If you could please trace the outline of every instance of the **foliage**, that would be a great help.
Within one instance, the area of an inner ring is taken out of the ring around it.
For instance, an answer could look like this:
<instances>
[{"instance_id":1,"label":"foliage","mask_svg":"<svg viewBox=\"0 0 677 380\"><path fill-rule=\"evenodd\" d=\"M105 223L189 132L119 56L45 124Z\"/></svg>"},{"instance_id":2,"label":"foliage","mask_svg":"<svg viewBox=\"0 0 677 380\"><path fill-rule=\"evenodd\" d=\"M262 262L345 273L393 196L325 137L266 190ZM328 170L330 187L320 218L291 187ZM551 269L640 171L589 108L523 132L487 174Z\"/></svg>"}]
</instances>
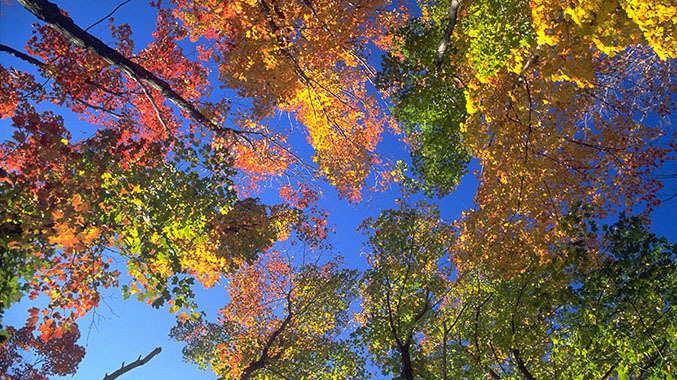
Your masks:
<instances>
[{"instance_id":1,"label":"foliage","mask_svg":"<svg viewBox=\"0 0 677 380\"><path fill-rule=\"evenodd\" d=\"M350 379L359 377L363 370L362 360L353 352L349 341L337 340L337 335L348 322L348 307L353 296L356 277L355 271L340 269L335 262L319 265L308 263L294 269L290 260L275 251L270 251L251 264L244 266L230 278L227 287L229 303L220 310L218 323L208 322L201 318L195 321L185 320L172 330L171 334L175 339L186 342L184 357L205 369L209 368L221 378L258 379L283 379L291 377L299 379L322 378Z\"/></svg>"},{"instance_id":2,"label":"foliage","mask_svg":"<svg viewBox=\"0 0 677 380\"><path fill-rule=\"evenodd\" d=\"M561 248L569 252L544 266L532 262L522 274L507 278L493 278L481 272L468 273L458 278L453 286L456 303L447 304L446 319L437 320L425 333L423 356L438 358L436 378L493 378L498 379L573 378L667 378L675 364L674 305L677 257L677 246L648 232L639 218L621 216L618 222L602 229L601 234L607 243L603 253L592 260L584 244L586 236L579 236L577 242ZM572 215L572 224L585 234L598 233L593 223L586 227L586 220Z\"/></svg>"},{"instance_id":3,"label":"foliage","mask_svg":"<svg viewBox=\"0 0 677 380\"><path fill-rule=\"evenodd\" d=\"M112 250L126 260L129 273L135 281L124 291L157 307L171 299L174 311L189 305L191 276L211 287L221 274L254 257L256 252L270 245L274 237L264 209L252 200L236 201L234 193L226 189L230 168L211 161L215 152L204 150L199 155L188 146L174 158L146 157L148 167L126 168L111 146L117 144L115 132L101 132L90 140L75 144L70 143L58 133L49 133L49 128L62 128L60 119L48 113L39 115L17 110L13 119L27 134L12 146L11 172L6 172L5 183L11 184L2 199L19 199L4 209L9 222L20 225L21 232L8 242L9 252L23 252L25 266L34 270L19 272L33 299L42 291L50 297L50 315L45 315L45 323L54 318L59 324L49 325L57 328L62 323L69 324L99 303L99 288L117 285L118 271L109 269L110 261L105 258ZM199 164L216 174L202 177L196 170ZM246 245L228 243L233 240L246 241ZM233 223L232 216L239 215L239 223ZM232 210L231 220L222 216ZM55 156L59 148L63 155Z\"/></svg>"},{"instance_id":4,"label":"foliage","mask_svg":"<svg viewBox=\"0 0 677 380\"><path fill-rule=\"evenodd\" d=\"M677 246L647 231L662 185L656 173L677 147L666 126L675 109L677 46L674 39L677 8L667 0L599 0L419 0L418 8L395 1L172 0L152 2L158 18L149 46L136 48L130 26L110 20L109 45L75 24L66 12L45 0L17 0L40 19L23 52L0 43L0 53L13 55L25 65L0 65L0 118L11 127L11 139L0 143L0 314L23 297L46 299L44 308L30 307L25 327L3 327L0 366L4 377L38 379L75 373L83 354L76 322L100 303L102 289L121 286L123 294L178 315L171 337L185 343L184 358L224 379L271 379L368 378L370 359L384 374L399 379L670 378L676 364L675 302ZM453 222L442 220L437 205L405 199L362 224L368 266L362 273L346 267L338 257L309 262L310 255L330 250L328 212L320 206L322 193L314 179L322 179L349 202L359 203L365 190L399 180L405 197L421 191L429 197L443 197L455 191L472 158L480 165L475 205ZM196 284L209 288L224 285L229 297L213 322L193 297ZM410 151L410 162L398 161L394 168L377 147L387 129L402 136ZM65 122L59 112L76 114L89 135L75 139L78 121ZM373 72L371 56L385 52L380 73ZM279 253L286 240L291 251L304 253L296 258ZM289 119L288 127L279 126L276 117L283 112ZM218 73L218 83L210 83L211 69ZM617 216L614 226L596 226Z\"/></svg>"},{"instance_id":5,"label":"foliage","mask_svg":"<svg viewBox=\"0 0 677 380\"><path fill-rule=\"evenodd\" d=\"M317 164L318 173L326 178L344 196L356 202L361 198L360 191L371 168L380 162L374 151L385 128L392 122L383 112L374 93L368 91L366 86L374 72L366 62L374 47L387 48L390 44L384 35L388 28L398 24L402 16L394 12L389 1L337 1L317 3L313 1L239 1L233 2L172 0L175 5L174 14L183 21L191 39L197 43L205 59L212 59L218 66L219 78L225 86L236 91L241 96L252 99L253 106L236 121L246 128L255 125L268 135L270 129L261 122L278 110L294 114L307 132L307 139L316 152L312 160Z\"/></svg>"},{"instance_id":6,"label":"foliage","mask_svg":"<svg viewBox=\"0 0 677 380\"><path fill-rule=\"evenodd\" d=\"M459 222L458 265L470 268L481 258L482 265L504 272L523 272L534 255L543 264L555 258L555 248L569 239L559 227L559 220L577 200L591 205L595 216L603 219L622 209L648 213L659 203L656 194L661 185L652 174L674 151L674 146L660 142L666 132L647 120L653 116L669 116L674 109L675 61L646 33L637 33L639 25L626 16L623 6L604 2L562 3L558 2L488 1L419 1L423 15L393 34L402 41L400 55L386 58L381 86L394 92L394 114L412 137L414 169L421 179L405 179L406 183L419 182L428 194L446 195L463 172L465 159L451 164L442 157L463 157L462 151L477 159L481 167L474 209L468 210ZM670 23L659 17L652 21L662 23L651 32L668 41ZM429 115L440 102L447 103L436 114L442 119L433 123ZM446 133L439 134L443 123L453 126ZM433 141L440 149L430 150L425 141ZM434 151L433 159L419 159ZM461 105L459 93L464 93L465 102ZM675 7L665 7L666 15Z\"/></svg>"},{"instance_id":7,"label":"foliage","mask_svg":"<svg viewBox=\"0 0 677 380\"><path fill-rule=\"evenodd\" d=\"M389 91L394 104L392 112L410 143L412 151L411 156L414 172L421 179L405 178L406 184L414 189L421 188L427 195L443 197L454 191L466 169L470 157L462 142L464 134L462 123L466 117L464 97L456 81L455 67L445 66L443 70L437 70L435 66L435 57L437 40L436 36L440 34L439 27L415 19L395 33L395 41L402 41L383 59L382 70L377 78L379 85Z\"/></svg>"},{"instance_id":8,"label":"foliage","mask_svg":"<svg viewBox=\"0 0 677 380\"><path fill-rule=\"evenodd\" d=\"M188 58L177 41L199 31L180 1L171 9L155 4L158 16L153 42L137 51L128 25L110 25L115 51L74 24L67 14L49 2L38 0L21 2L47 24L36 26L26 48L27 54L3 45L2 50L34 66L49 85L41 85L35 75L2 65L1 118L11 118L14 139L0 145L3 205L3 263L22 262L12 273L2 273L2 310L28 292L33 299L43 292L51 299L40 325L45 340L98 305L100 287L118 286L119 271L111 267L112 257L121 258L132 280L122 291L158 308L167 302L172 312L194 309L192 285L196 281L209 288L241 264L252 261L278 238L285 239L293 229L301 240L318 247L326 234L326 216L315 204L317 197L303 182L295 184L298 190L284 187L283 205L263 206L254 198L237 198L253 189L250 185L268 176L284 176L294 153L286 145L286 135L270 131L260 121L271 112L255 107L246 114L234 113L242 130L225 126L230 108L228 102L210 102L206 46L196 61ZM374 121L379 111L364 88L368 68L363 60L365 52L358 46L381 39L375 20L395 22L387 9L346 5L324 10L305 3L286 10L242 1L240 5L259 16L264 13L262 35L254 33L241 40L240 49L260 42L272 48L255 51L279 54L286 49L277 43L275 20L286 13L301 20L317 22L317 28L346 34L331 51L350 61L352 65L315 67L317 56L285 56L284 63L272 65L289 77L282 94L264 82L254 81L254 87L240 83L258 105L264 96L275 101L264 103L299 114L300 120L309 122L309 108L322 97L325 129L328 121L344 123L354 130L309 130L313 140L325 140L324 149L332 154L318 160L319 166L344 195L359 200L360 187L376 159L372 158L382 122ZM75 142L60 116L35 111L47 101L64 106L95 128L90 136ZM222 20L211 13L210 23L236 22L226 11ZM311 87L300 67L319 75ZM313 55L328 53L327 47L313 43ZM360 29L365 39L356 42L346 36ZM33 308L27 326L37 324L39 310ZM347 100L363 109L354 113L342 103ZM273 55L257 57L272 64ZM224 34L221 49L231 43ZM348 21L353 30L339 30ZM341 78L334 80L333 70L339 70ZM181 122L186 115L191 118L191 124ZM224 68L221 78L230 84ZM318 98L306 98L314 90ZM366 99L351 97L360 92ZM236 184L233 177L246 177ZM311 106L300 105L305 98ZM341 86L351 84L350 92Z\"/></svg>"},{"instance_id":9,"label":"foliage","mask_svg":"<svg viewBox=\"0 0 677 380\"><path fill-rule=\"evenodd\" d=\"M63 376L75 374L78 364L86 352L84 348L76 343L80 336L77 325L73 325L60 336L45 340L34 337L33 332L34 327L24 327L18 330L11 327L7 329L10 338L0 346L0 367L3 379L42 380L46 380L51 376ZM24 355L28 357L31 353L35 357L35 361L31 363L21 359Z\"/></svg>"},{"instance_id":10,"label":"foliage","mask_svg":"<svg viewBox=\"0 0 677 380\"><path fill-rule=\"evenodd\" d=\"M386 210L375 220L366 220L362 227L368 236L369 251L366 256L371 267L364 273L361 287L362 311L358 317L361 326L358 332L362 340L381 367L384 374L400 375L401 379L412 380L415 372L421 374L423 365L412 359L420 357L420 348L416 340L417 336L446 299L450 272L445 263L449 245L450 230L439 218L437 209L433 206L420 204L413 207L403 203L399 210Z\"/></svg>"},{"instance_id":11,"label":"foliage","mask_svg":"<svg viewBox=\"0 0 677 380\"><path fill-rule=\"evenodd\" d=\"M677 342L674 325L677 315L675 307L677 279L677 245L648 232L639 218L621 217L618 222L603 231L606 240L608 256L602 257L598 266L592 271L575 279L574 287L570 289L574 299L561 313L561 318L554 323L567 327L560 328L552 335L553 349L553 361L561 366L558 372L567 377L579 378L584 374L595 374L604 375L615 372L618 377L656 379L668 378L677 363Z\"/></svg>"}]
</instances>

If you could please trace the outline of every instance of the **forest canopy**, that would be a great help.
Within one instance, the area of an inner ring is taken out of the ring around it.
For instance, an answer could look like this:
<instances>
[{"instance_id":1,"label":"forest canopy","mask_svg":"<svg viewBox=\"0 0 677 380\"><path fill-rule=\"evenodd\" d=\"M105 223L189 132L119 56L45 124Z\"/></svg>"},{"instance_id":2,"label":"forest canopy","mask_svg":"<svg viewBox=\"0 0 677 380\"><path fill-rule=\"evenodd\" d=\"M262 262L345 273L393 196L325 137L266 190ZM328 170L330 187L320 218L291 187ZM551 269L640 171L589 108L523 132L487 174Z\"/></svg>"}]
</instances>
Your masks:
<instances>
[{"instance_id":1,"label":"forest canopy","mask_svg":"<svg viewBox=\"0 0 677 380\"><path fill-rule=\"evenodd\" d=\"M2 7L21 7L36 23L19 26L1 14L2 22L31 33L27 40L0 37L0 176L0 378L37 380L75 374L88 349L80 327L112 290L173 315L175 323L168 336L183 346L183 359L223 379L628 379L673 379L677 364L677 235L657 236L655 211L674 208L677 137L674 121L677 80L677 7L672 0L192 0L151 1L143 16L155 20L148 42L133 33L139 19L118 19L117 12L133 0L96 3L87 20L66 1L11 0ZM447 215L444 208L468 181L477 181L457 215ZM159 355L159 348L113 372L102 371L103 380L113 380ZM366 215L347 242L335 237L355 215ZM198 295L223 292L218 305ZM21 307L22 320L2 316Z\"/></svg>"}]
</instances>

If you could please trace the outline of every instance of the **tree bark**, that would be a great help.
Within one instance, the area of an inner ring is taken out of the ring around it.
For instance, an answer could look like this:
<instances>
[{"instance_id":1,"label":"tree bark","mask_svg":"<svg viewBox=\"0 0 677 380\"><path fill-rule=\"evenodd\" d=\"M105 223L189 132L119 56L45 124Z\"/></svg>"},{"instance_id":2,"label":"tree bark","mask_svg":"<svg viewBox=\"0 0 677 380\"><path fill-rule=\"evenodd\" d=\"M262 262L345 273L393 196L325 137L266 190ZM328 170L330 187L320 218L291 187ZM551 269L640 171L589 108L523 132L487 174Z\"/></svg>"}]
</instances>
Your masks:
<instances>
[{"instance_id":1,"label":"tree bark","mask_svg":"<svg viewBox=\"0 0 677 380\"><path fill-rule=\"evenodd\" d=\"M512 348L514 349L511 349L519 370L523 377L527 380L536 380L527 368L524 362L521 357L520 352L518 349Z\"/></svg>"},{"instance_id":2,"label":"tree bark","mask_svg":"<svg viewBox=\"0 0 677 380\"><path fill-rule=\"evenodd\" d=\"M400 352L402 364L401 375L403 379L408 380L414 380L413 373L413 369L412 365L410 352L408 344L404 346L398 346Z\"/></svg>"}]
</instances>

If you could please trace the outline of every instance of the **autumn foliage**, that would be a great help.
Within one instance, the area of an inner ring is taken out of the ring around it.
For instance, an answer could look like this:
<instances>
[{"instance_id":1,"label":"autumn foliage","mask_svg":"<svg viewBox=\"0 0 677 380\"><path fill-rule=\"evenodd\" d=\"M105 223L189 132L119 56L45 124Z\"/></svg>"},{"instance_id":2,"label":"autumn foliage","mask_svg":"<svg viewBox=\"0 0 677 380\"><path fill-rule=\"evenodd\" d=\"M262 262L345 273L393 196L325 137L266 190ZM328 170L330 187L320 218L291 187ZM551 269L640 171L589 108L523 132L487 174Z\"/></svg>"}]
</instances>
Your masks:
<instances>
[{"instance_id":1,"label":"autumn foliage","mask_svg":"<svg viewBox=\"0 0 677 380\"><path fill-rule=\"evenodd\" d=\"M58 336L52 336L46 339L36 338L33 333L34 327L24 327L20 329L8 328L9 337L0 350L0 368L3 374L3 378L34 380L45 380L52 376L63 376L75 374L78 365L85 353L85 349L76 343L80 336L77 325L73 325L69 329ZM35 359L34 363L21 358L30 355L34 355Z\"/></svg>"},{"instance_id":2,"label":"autumn foliage","mask_svg":"<svg viewBox=\"0 0 677 380\"><path fill-rule=\"evenodd\" d=\"M75 23L64 10L45 0L17 0L39 19L23 49L0 44L0 118L12 136L0 144L0 313L21 300L44 300L40 307L31 305L24 327L5 326L0 339L0 369L11 378L43 379L75 373L83 354L76 322L99 305L103 288L120 287L122 294L178 315L171 337L185 343L184 358L226 379L368 378L367 357L386 375L404 379L493 378L662 378L675 369L675 245L648 232L652 211L660 207L665 165L675 158L675 134L668 127L674 118L677 69L676 6L667 0L462 0L420 1L354 0L175 0L150 2L157 19L149 45L137 47L130 26L108 18L109 33L99 38ZM345 252L348 264L332 253L330 214L323 197L332 191L353 207L390 186L403 192L395 207L362 222L365 264L358 271L358 252ZM435 203L456 190L472 164L479 184L470 207L454 220L445 220ZM227 298L212 320L195 300L195 288L225 287ZM388 135L399 137L410 157L379 144ZM381 55L381 70L373 68Z\"/></svg>"}]
</instances>

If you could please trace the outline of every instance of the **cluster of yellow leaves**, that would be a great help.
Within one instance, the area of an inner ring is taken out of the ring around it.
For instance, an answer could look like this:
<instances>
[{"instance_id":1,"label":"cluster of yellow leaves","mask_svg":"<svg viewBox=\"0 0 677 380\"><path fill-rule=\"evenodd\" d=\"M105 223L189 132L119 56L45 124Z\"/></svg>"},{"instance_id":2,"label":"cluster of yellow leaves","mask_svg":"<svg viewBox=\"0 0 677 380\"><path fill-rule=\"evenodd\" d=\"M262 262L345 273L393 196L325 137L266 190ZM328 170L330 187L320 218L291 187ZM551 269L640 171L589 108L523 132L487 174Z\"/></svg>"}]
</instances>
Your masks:
<instances>
[{"instance_id":1,"label":"cluster of yellow leaves","mask_svg":"<svg viewBox=\"0 0 677 380\"><path fill-rule=\"evenodd\" d=\"M392 41L386 37L388 30L402 22L405 16L387 1L337 1L325 2L264 0L260 1L234 1L206 0L192 3L182 0L173 0L177 6L175 13L185 24L193 40L206 37L205 48L219 65L219 78L228 87L253 100L253 105L244 117L243 125L258 124L278 110L293 113L308 131L308 140L316 151L314 159L319 168L319 175L327 178L339 191L341 195L355 201L359 201L361 189L375 162L374 151L384 127L392 123L378 100L365 89L374 74L366 61L373 48L388 49ZM279 174L290 165L280 146L246 146L247 142L238 140L239 146L232 146L237 167L243 170L254 183L265 177ZM284 144L285 136L275 135L273 139Z\"/></svg>"},{"instance_id":2,"label":"cluster of yellow leaves","mask_svg":"<svg viewBox=\"0 0 677 380\"><path fill-rule=\"evenodd\" d=\"M520 259L525 256L547 261L553 257L551 249L561 244L566 237L558 227L558 220L565 215L569 207L579 201L593 206L598 217L605 217L618 208L633 210L634 206L651 208L656 205L656 193L660 185L650 174L666 157L667 149L656 145L662 133L659 129L635 122L631 113L621 105L622 100L607 96L605 100L613 106L599 107L597 90L583 91L573 83L545 80L530 74L518 87L510 89L511 81L499 88L495 98L484 97L481 111L467 121L468 134L465 141L482 164L481 183L476 198L477 208L465 214L461 226L461 252L484 256L486 265L499 269L525 269L530 261ZM481 117L487 112L492 112L491 117ZM500 90L510 95L500 97Z\"/></svg>"},{"instance_id":3,"label":"cluster of yellow leaves","mask_svg":"<svg viewBox=\"0 0 677 380\"><path fill-rule=\"evenodd\" d=\"M640 2L595 0L565 2L558 0L536 0L529 3L534 34L534 42L513 47L504 67L488 77L479 73L470 62L459 74L464 86L469 116L463 126L466 136L464 142L482 165L475 209L468 211L458 223L460 237L458 241L459 263L462 267L475 263L479 256L487 267L506 273L523 270L534 261L543 263L552 259L555 248L568 239L557 223L572 205L581 202L592 206L596 217L604 218L621 209L633 212L648 211L659 203L656 194L661 185L651 174L665 160L671 148L658 143L664 132L659 128L641 121L649 114L669 112L669 98L674 92L674 85L668 85L668 91L655 84L656 78L665 78L668 84L674 82L675 66L661 59L675 58L675 14L677 7L661 1ZM467 16L462 13L461 26Z\"/></svg>"},{"instance_id":4,"label":"cluster of yellow leaves","mask_svg":"<svg viewBox=\"0 0 677 380\"><path fill-rule=\"evenodd\" d=\"M385 128L393 120L381 113L376 97L367 93L361 78L353 76L343 78L342 82L324 79L318 74L317 86L297 89L295 99L281 108L286 111L295 113L298 119L306 126L308 133L308 140L315 150L314 160L319 167L322 176L326 177L332 185L336 187L340 195L356 202L360 200L362 187L373 165L378 161L374 154L377 145Z\"/></svg>"},{"instance_id":5,"label":"cluster of yellow leaves","mask_svg":"<svg viewBox=\"0 0 677 380\"><path fill-rule=\"evenodd\" d=\"M636 44L646 44L662 59L677 58L677 44L676 40L677 6L668 1L658 0L649 1L603 0L580 0L569 2L564 2L557 0L537 0L531 3L533 22L538 46L548 45L548 50L543 51L552 62L553 70L567 63L565 57L578 63L579 68L592 64L590 53L594 48L607 55L612 56ZM575 52L575 57L566 57Z\"/></svg>"},{"instance_id":6,"label":"cluster of yellow leaves","mask_svg":"<svg viewBox=\"0 0 677 380\"><path fill-rule=\"evenodd\" d=\"M647 43L661 59L677 58L677 45L675 41L677 12L677 6L668 0L637 1L633 0L579 0L567 3L563 8L561 3L555 1L537 2L534 8L534 17L535 23L539 27L539 38L541 42L555 45L559 42L556 33L548 32L548 25L552 26L554 22L573 22L576 27L575 33L584 40L594 43L594 46L604 53L612 55L621 51L631 43ZM541 23L547 15L551 15L556 12L558 7L562 7L562 18L550 18L549 22Z\"/></svg>"}]
</instances>

